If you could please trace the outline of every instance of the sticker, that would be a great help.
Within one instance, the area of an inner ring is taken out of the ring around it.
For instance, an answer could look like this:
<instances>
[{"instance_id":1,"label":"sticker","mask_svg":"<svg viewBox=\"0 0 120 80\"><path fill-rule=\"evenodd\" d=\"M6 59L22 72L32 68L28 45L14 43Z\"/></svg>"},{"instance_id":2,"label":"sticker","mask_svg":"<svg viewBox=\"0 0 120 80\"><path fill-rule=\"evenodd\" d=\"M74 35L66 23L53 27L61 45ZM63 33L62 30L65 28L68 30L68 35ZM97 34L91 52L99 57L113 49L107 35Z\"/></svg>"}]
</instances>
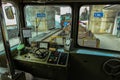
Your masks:
<instances>
[{"instance_id":1,"label":"sticker","mask_svg":"<svg viewBox=\"0 0 120 80\"><path fill-rule=\"evenodd\" d=\"M98 18L96 17L100 18L103 17L103 12L96 12L94 13L94 17Z\"/></svg>"},{"instance_id":2,"label":"sticker","mask_svg":"<svg viewBox=\"0 0 120 80\"><path fill-rule=\"evenodd\" d=\"M37 13L37 17L41 18L46 16L45 13Z\"/></svg>"}]
</instances>

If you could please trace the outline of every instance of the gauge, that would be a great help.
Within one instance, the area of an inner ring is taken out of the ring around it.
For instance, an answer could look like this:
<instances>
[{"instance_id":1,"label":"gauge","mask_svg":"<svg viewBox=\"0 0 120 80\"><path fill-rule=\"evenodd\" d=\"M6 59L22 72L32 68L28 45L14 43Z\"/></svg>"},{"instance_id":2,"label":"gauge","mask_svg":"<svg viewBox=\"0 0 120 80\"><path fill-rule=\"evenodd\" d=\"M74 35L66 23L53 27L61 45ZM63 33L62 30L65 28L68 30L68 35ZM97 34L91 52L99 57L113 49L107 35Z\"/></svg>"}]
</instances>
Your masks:
<instances>
[{"instance_id":1,"label":"gauge","mask_svg":"<svg viewBox=\"0 0 120 80\"><path fill-rule=\"evenodd\" d=\"M72 39L70 38L66 38L65 40L64 49L69 51L71 47Z\"/></svg>"},{"instance_id":2,"label":"gauge","mask_svg":"<svg viewBox=\"0 0 120 80\"><path fill-rule=\"evenodd\" d=\"M69 38L67 41L66 39L66 45L70 45L70 41L71 42Z\"/></svg>"}]
</instances>

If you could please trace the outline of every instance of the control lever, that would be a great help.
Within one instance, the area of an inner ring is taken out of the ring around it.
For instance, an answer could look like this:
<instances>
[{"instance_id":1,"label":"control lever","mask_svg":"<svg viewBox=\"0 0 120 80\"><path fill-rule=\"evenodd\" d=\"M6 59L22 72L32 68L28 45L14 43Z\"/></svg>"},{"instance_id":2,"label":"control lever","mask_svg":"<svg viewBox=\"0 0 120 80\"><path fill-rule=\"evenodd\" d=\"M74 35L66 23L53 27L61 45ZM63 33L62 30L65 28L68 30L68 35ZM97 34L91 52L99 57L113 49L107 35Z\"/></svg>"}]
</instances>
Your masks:
<instances>
[{"instance_id":1,"label":"control lever","mask_svg":"<svg viewBox=\"0 0 120 80\"><path fill-rule=\"evenodd\" d=\"M35 56L38 58L43 59L48 55L49 51L46 49L42 49L38 48L35 52Z\"/></svg>"}]
</instances>

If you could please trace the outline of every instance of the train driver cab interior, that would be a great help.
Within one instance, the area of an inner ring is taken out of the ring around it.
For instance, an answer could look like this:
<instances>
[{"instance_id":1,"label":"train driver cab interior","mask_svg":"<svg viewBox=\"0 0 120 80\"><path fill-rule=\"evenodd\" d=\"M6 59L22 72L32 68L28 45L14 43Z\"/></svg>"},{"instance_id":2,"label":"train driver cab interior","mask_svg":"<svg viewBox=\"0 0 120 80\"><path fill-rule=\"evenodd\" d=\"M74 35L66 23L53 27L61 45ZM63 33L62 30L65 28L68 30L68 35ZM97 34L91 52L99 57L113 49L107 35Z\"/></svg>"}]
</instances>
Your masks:
<instances>
[{"instance_id":1,"label":"train driver cab interior","mask_svg":"<svg viewBox=\"0 0 120 80\"><path fill-rule=\"evenodd\" d=\"M0 20L1 24L0 27L0 80L120 80L120 22L120 0L84 0L27 0L0 0Z\"/></svg>"}]
</instances>

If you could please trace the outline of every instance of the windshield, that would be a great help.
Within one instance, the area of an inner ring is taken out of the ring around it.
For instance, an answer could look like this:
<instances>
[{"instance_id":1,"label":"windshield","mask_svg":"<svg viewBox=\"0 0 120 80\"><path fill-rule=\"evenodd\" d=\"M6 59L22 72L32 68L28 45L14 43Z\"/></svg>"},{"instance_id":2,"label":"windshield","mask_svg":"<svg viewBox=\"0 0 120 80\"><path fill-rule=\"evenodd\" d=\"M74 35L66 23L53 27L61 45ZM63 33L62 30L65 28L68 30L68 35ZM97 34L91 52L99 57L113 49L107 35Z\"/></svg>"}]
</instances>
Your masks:
<instances>
[{"instance_id":1,"label":"windshield","mask_svg":"<svg viewBox=\"0 0 120 80\"><path fill-rule=\"evenodd\" d=\"M27 5L24 10L25 10L25 16L26 26L27 28L31 28L32 30L32 38L29 39L29 41L41 41L43 40L48 42L52 39L47 39L52 37L54 36L58 36L65 37L69 35L70 34L71 24L71 19L72 21L71 14L71 8L69 6L65 6L49 5L45 6L47 5Z\"/></svg>"}]
</instances>

